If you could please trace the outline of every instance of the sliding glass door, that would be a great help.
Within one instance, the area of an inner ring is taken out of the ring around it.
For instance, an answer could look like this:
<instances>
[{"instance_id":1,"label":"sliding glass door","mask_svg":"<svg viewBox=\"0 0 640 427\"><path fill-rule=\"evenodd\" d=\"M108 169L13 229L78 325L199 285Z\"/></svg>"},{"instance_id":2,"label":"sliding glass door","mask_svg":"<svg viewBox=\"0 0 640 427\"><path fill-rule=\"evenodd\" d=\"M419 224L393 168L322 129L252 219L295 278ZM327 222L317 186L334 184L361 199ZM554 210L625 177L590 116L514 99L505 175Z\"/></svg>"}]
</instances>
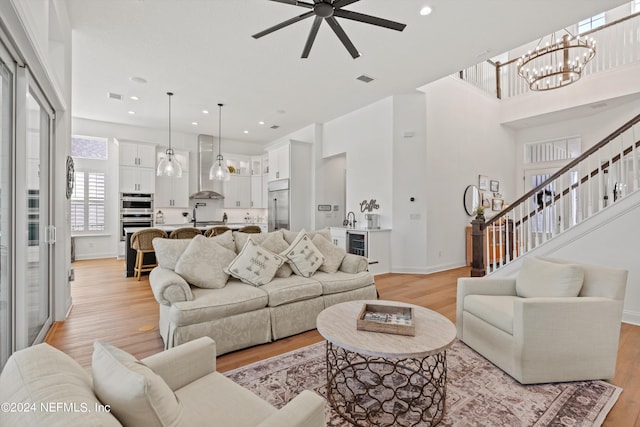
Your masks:
<instances>
[{"instance_id":1,"label":"sliding glass door","mask_svg":"<svg viewBox=\"0 0 640 427\"><path fill-rule=\"evenodd\" d=\"M23 127L17 134L18 142L24 137L25 145L17 144L16 151L16 163L21 173L16 174L16 228L19 232L15 235L16 257L16 350L41 342L52 322L52 310L50 264L50 246L54 238L50 225L49 194L49 154L52 137L53 113L45 99L26 71L24 86L18 81L18 94L22 92L21 88L25 87L24 98L24 121L18 120L18 126Z\"/></svg>"},{"instance_id":2,"label":"sliding glass door","mask_svg":"<svg viewBox=\"0 0 640 427\"><path fill-rule=\"evenodd\" d=\"M12 71L13 67L9 68L6 63L11 63L6 52L2 51L0 45L0 369L3 367L11 353L13 337L13 326L12 305L13 297L11 264L12 258L11 254L12 250L12 208L11 198L12 192L12 172L11 168L12 162L13 121L14 115L13 105L14 93L14 75Z\"/></svg>"}]
</instances>

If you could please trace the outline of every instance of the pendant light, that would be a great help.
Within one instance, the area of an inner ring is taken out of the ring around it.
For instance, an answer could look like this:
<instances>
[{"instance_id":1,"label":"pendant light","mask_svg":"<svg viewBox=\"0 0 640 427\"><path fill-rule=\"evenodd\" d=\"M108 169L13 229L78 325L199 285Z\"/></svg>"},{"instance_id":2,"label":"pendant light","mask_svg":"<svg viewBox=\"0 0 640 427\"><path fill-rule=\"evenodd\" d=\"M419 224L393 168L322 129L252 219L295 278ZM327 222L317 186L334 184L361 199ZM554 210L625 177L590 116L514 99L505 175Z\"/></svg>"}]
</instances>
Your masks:
<instances>
[{"instance_id":1,"label":"pendant light","mask_svg":"<svg viewBox=\"0 0 640 427\"><path fill-rule=\"evenodd\" d=\"M182 166L175 156L174 152L171 146L171 98L174 94L171 92L167 92L169 99L169 134L168 138L169 146L165 153L167 155L158 162L157 171L157 176L163 176L181 178L182 176Z\"/></svg>"},{"instance_id":2,"label":"pendant light","mask_svg":"<svg viewBox=\"0 0 640 427\"><path fill-rule=\"evenodd\" d=\"M221 113L223 104L218 104L219 108L219 134L218 139L219 147L218 154L213 165L211 167L209 173L209 179L212 180L226 181L230 180L231 176L230 172L228 167L224 161L221 150Z\"/></svg>"}]
</instances>

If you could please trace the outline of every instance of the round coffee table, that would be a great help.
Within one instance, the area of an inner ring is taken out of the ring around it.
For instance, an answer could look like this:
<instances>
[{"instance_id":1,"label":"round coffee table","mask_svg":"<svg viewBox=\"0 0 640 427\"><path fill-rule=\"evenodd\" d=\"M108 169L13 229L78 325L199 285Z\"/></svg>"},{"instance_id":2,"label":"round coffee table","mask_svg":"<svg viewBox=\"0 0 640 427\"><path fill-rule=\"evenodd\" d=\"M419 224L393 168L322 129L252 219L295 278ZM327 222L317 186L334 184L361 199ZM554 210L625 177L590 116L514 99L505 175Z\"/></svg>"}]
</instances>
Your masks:
<instances>
[{"instance_id":1,"label":"round coffee table","mask_svg":"<svg viewBox=\"0 0 640 427\"><path fill-rule=\"evenodd\" d=\"M327 396L330 403L341 416L352 424L360 426L432 426L438 424L444 415L446 392L446 349L452 345L456 336L456 329L453 323L438 313L422 307L394 301L370 300L346 302L334 305L322 311L317 317L317 329L326 340L327 386ZM372 304L414 307L415 336L409 336L356 330L357 317L366 303Z\"/></svg>"}]
</instances>

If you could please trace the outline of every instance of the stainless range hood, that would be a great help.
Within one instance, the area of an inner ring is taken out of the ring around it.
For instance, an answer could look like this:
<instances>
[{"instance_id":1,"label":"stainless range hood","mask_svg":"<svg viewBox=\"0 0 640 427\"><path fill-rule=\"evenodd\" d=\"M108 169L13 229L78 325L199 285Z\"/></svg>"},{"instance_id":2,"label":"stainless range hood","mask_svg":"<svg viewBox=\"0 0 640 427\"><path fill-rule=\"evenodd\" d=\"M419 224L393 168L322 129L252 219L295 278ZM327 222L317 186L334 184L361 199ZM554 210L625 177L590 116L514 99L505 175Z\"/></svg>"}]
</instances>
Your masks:
<instances>
[{"instance_id":1,"label":"stainless range hood","mask_svg":"<svg viewBox=\"0 0 640 427\"><path fill-rule=\"evenodd\" d=\"M224 195L219 192L221 190L221 183L218 181L209 180L209 171L214 161L215 157L213 151L214 140L213 136L201 134L198 137L198 181L199 191L190 195L189 199L224 199ZM220 188L216 188L218 185Z\"/></svg>"}]
</instances>

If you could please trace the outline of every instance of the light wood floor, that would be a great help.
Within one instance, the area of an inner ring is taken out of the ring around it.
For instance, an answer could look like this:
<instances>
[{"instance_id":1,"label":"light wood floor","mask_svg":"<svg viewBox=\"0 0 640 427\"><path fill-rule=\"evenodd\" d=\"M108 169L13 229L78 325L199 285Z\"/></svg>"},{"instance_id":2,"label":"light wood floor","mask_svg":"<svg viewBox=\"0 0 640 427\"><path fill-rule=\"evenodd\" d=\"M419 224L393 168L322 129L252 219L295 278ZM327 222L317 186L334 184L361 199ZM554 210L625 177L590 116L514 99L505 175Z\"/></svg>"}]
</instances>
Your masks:
<instances>
[{"instance_id":1,"label":"light wood floor","mask_svg":"<svg viewBox=\"0 0 640 427\"><path fill-rule=\"evenodd\" d=\"M158 319L158 305L153 297L146 275L139 281L123 277L124 263L113 259L80 261L74 263L76 278L72 285L73 306L67 321L55 323L46 340L50 344L64 351L85 367L91 366L92 340L99 339L107 341L140 358L162 351L163 345L157 329ZM467 267L429 275L391 274L376 276L376 283L382 299L408 302L435 310L455 322L456 304L456 279L470 274ZM640 427L640 327L623 324L621 331L616 377L610 382L625 389L604 423L605 427ZM314 330L270 343L220 356L217 361L218 370L222 372L318 342L322 340L321 336Z\"/></svg>"}]
</instances>

